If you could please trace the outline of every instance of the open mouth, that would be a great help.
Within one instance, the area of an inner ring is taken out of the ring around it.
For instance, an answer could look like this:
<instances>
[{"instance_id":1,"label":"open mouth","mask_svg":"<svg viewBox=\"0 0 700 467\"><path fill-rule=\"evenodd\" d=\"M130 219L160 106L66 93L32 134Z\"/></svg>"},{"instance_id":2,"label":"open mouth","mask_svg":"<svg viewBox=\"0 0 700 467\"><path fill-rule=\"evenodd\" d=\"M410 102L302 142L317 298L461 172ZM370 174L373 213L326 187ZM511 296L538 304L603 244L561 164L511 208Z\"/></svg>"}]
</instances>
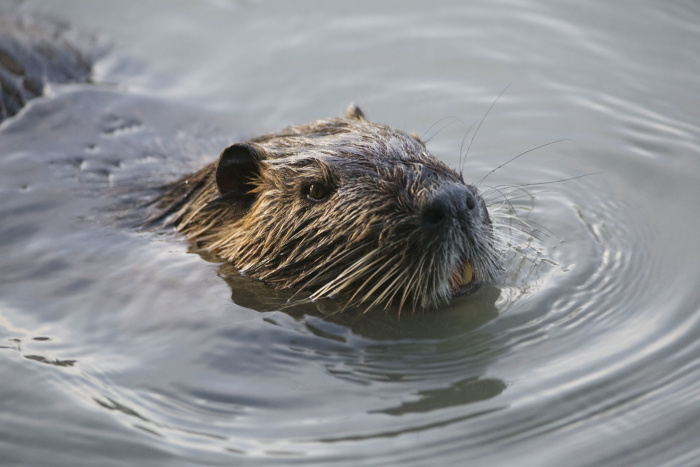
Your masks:
<instances>
[{"instance_id":1,"label":"open mouth","mask_svg":"<svg viewBox=\"0 0 700 467\"><path fill-rule=\"evenodd\" d=\"M478 287L479 283L472 266L469 262L465 261L464 263L457 266L453 272L452 276L450 278L450 285L454 294L459 295L467 294L473 292Z\"/></svg>"}]
</instances>

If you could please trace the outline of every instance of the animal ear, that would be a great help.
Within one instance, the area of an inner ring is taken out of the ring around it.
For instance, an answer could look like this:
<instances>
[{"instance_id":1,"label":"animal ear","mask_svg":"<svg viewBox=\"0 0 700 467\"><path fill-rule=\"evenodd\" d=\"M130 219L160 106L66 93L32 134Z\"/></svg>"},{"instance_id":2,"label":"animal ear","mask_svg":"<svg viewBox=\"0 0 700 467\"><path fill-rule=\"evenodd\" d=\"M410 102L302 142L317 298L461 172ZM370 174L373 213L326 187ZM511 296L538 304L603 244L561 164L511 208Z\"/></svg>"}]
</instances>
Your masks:
<instances>
[{"instance_id":1,"label":"animal ear","mask_svg":"<svg viewBox=\"0 0 700 467\"><path fill-rule=\"evenodd\" d=\"M361 109L354 103L350 103L346 110L346 118L348 119L362 121L366 121L365 115Z\"/></svg>"},{"instance_id":2,"label":"animal ear","mask_svg":"<svg viewBox=\"0 0 700 467\"><path fill-rule=\"evenodd\" d=\"M260 162L264 159L264 150L250 144L234 144L225 149L221 154L216 169L216 183L221 196L218 200L227 202L243 210L248 209L256 199L256 195L250 192L255 188L254 180L260 176L261 168Z\"/></svg>"}]
</instances>

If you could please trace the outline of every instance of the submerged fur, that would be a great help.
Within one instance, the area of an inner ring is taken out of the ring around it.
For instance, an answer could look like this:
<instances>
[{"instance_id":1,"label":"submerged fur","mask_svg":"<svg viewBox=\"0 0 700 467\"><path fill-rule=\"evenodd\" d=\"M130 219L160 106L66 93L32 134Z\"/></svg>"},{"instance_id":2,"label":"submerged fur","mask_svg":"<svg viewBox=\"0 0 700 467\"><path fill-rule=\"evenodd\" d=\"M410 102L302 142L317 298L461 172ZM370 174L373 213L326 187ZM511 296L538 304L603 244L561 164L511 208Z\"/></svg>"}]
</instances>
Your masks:
<instances>
[{"instance_id":1,"label":"submerged fur","mask_svg":"<svg viewBox=\"0 0 700 467\"><path fill-rule=\"evenodd\" d=\"M160 203L161 217L201 247L231 263L243 273L261 280L273 287L311 290L311 299L341 295L350 302L370 308L398 302L400 308L432 308L450 299L453 295L474 288L474 283L494 281L499 269L499 256L495 249L491 221L484 202L475 187L465 184L462 175L432 156L418 137L366 120L358 107L350 106L346 118L324 119L258 137L226 149L219 160L167 187ZM474 281L461 273L473 269Z\"/></svg>"}]
</instances>

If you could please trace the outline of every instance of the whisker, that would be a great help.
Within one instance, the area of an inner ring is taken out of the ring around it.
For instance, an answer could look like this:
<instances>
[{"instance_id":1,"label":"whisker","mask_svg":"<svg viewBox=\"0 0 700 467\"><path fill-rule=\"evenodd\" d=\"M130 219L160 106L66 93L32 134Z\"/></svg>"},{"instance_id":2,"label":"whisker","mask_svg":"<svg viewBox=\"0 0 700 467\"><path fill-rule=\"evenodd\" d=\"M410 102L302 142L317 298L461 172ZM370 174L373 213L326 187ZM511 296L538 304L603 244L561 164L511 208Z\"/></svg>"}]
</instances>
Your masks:
<instances>
[{"instance_id":1,"label":"whisker","mask_svg":"<svg viewBox=\"0 0 700 467\"><path fill-rule=\"evenodd\" d=\"M540 182L536 182L524 184L516 185L505 185L515 188L519 188L531 186L545 185L570 181L587 177L595 175L600 175L606 173L602 171L600 172L594 172L580 175L568 178L550 181ZM553 142L549 144L554 144L554 142ZM563 139L559 141L564 141Z\"/></svg>"},{"instance_id":2,"label":"whisker","mask_svg":"<svg viewBox=\"0 0 700 467\"><path fill-rule=\"evenodd\" d=\"M429 127L423 134L420 139L426 143L430 142L433 138L450 126L456 122L460 123L466 127L466 124L459 118L455 116L449 116L440 119ZM426 136L432 129L443 122L448 121L446 120L450 120L448 123L442 126L432 134L426 138Z\"/></svg>"},{"instance_id":3,"label":"whisker","mask_svg":"<svg viewBox=\"0 0 700 467\"><path fill-rule=\"evenodd\" d=\"M468 128L463 137L461 141L459 152L459 171L463 176L464 165L466 162L466 154L463 154L463 152L464 144L471 131L472 127L473 129L474 124L473 124L468 127Z\"/></svg>"},{"instance_id":4,"label":"whisker","mask_svg":"<svg viewBox=\"0 0 700 467\"><path fill-rule=\"evenodd\" d=\"M467 147L466 151L464 155L464 160L465 162L473 142L480 128L484 122L486 118L495 105L512 84L513 83L509 83L501 92L491 105L482 118L477 127ZM460 173L463 172L463 164L460 168Z\"/></svg>"},{"instance_id":5,"label":"whisker","mask_svg":"<svg viewBox=\"0 0 700 467\"><path fill-rule=\"evenodd\" d=\"M536 150L555 144L566 141L573 142L573 140L567 139L558 140L543 144L539 146L532 148L517 155L493 169L484 176L477 182L473 185L477 186L492 174L504 166L525 155Z\"/></svg>"}]
</instances>

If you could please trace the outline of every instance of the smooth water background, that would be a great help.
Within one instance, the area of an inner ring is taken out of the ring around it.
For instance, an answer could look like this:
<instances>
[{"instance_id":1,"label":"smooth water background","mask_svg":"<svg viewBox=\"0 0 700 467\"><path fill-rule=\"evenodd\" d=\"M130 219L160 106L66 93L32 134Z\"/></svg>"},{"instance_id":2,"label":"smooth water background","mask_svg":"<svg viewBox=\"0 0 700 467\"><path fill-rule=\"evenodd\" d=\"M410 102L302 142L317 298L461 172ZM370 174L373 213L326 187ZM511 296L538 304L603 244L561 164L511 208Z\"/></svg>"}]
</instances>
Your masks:
<instances>
[{"instance_id":1,"label":"smooth water background","mask_svg":"<svg viewBox=\"0 0 700 467\"><path fill-rule=\"evenodd\" d=\"M697 465L700 461L700 259L698 244L700 180L700 8L696 2L485 1L455 2L118 1L4 2L4 4L53 14L111 41L114 49L98 64L96 85L59 86L0 127L0 464L5 465L447 465ZM458 167L464 134L471 136L497 96L508 86L479 129L466 161L464 174L474 182L521 152L558 140L566 140L528 153L491 174L480 186L494 207L506 209L499 194L488 187L501 187L540 241L515 238L525 257L516 255L504 283L456 301L438 312L413 316L376 313L326 316L313 308L275 311L285 297L197 255L178 236L132 229L123 213L145 188L173 179L213 159L226 144L290 124L341 114L349 101L357 101L371 119L426 136L433 154ZM564 182L527 188L533 196L505 187L584 176Z\"/></svg>"}]
</instances>

